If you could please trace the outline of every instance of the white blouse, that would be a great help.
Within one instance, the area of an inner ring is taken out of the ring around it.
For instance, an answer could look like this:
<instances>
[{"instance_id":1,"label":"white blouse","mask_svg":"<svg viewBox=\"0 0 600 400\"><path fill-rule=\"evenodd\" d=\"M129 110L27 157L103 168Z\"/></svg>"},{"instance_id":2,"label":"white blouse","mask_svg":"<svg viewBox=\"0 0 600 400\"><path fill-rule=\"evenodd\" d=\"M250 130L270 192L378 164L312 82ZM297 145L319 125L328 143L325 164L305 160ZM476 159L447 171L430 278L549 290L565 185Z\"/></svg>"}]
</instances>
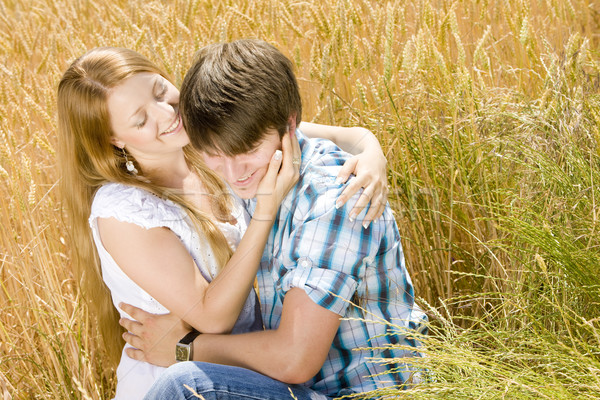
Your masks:
<instances>
[{"instance_id":1,"label":"white blouse","mask_svg":"<svg viewBox=\"0 0 600 400\"><path fill-rule=\"evenodd\" d=\"M154 314L162 314L170 312L154 299L125 274L103 246L98 230L97 218L114 218L121 221L135 224L147 229L165 226L177 235L191 255L204 278L210 282L217 272L217 264L213 253L207 240L196 232L186 212L172 201L162 199L140 188L114 183L104 184L96 193L92 205L89 220L94 240L100 259L103 279L111 293L113 303L122 317L133 319L117 307L122 301ZM159 367L129 358L124 349L131 346L125 344L117 371L117 387L115 400L130 400L141 399L165 368ZM263 328L255 292L252 290L231 333L239 333ZM234 225L227 223L217 223L227 239L230 246L235 250L247 226L248 218L238 199L233 216L238 222ZM165 271L167 274L169 266L165 264Z\"/></svg>"}]
</instances>

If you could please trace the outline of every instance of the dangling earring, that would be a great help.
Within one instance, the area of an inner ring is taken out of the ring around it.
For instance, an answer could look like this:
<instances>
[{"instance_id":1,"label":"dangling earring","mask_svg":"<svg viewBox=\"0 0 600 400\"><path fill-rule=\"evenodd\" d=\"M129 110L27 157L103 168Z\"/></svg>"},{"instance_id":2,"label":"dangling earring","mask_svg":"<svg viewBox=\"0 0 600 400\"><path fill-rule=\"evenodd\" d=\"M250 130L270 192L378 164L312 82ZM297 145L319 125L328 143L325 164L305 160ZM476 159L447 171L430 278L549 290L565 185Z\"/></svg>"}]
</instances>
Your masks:
<instances>
[{"instance_id":1,"label":"dangling earring","mask_svg":"<svg viewBox=\"0 0 600 400\"><path fill-rule=\"evenodd\" d=\"M128 159L127 154L124 148L122 148L123 153L126 161L125 164L127 170L131 173L135 175L139 174L138 173L138 171L132 161Z\"/></svg>"}]
</instances>

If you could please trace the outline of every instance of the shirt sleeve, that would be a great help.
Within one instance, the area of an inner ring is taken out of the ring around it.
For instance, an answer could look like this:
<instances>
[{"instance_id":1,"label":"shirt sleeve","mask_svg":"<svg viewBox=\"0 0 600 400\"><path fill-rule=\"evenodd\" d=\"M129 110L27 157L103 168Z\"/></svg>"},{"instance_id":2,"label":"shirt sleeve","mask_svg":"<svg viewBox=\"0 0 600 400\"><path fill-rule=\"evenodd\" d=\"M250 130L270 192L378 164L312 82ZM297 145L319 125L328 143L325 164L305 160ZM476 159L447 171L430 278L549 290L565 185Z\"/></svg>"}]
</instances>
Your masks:
<instances>
[{"instance_id":1,"label":"shirt sleeve","mask_svg":"<svg viewBox=\"0 0 600 400\"><path fill-rule=\"evenodd\" d=\"M176 232L182 232L181 225L186 223L187 214L179 207L170 201L162 199L140 188L118 184L108 184L101 187L94 196L89 219L90 225L94 227L96 218L114 218L120 221L135 224L147 229L159 227L166 227Z\"/></svg>"}]
</instances>

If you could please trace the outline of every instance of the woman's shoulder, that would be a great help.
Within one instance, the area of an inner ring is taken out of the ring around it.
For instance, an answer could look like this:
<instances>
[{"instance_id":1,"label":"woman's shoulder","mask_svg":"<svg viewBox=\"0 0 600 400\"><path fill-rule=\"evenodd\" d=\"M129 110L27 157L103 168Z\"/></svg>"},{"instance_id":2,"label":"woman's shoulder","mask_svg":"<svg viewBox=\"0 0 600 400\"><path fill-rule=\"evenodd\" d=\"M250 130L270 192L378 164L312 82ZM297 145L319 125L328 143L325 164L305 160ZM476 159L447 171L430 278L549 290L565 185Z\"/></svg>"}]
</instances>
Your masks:
<instances>
[{"instance_id":1,"label":"woman's shoulder","mask_svg":"<svg viewBox=\"0 0 600 400\"><path fill-rule=\"evenodd\" d=\"M161 199L159 197L148 191L139 187L118 183L106 183L97 189L92 204L97 205L107 203L107 204L124 203L137 204L141 205L147 203L165 202Z\"/></svg>"},{"instance_id":2,"label":"woman's shoulder","mask_svg":"<svg viewBox=\"0 0 600 400\"><path fill-rule=\"evenodd\" d=\"M101 186L96 192L92 203L90 219L99 218L97 217L106 218L112 217L125 222L130 222L147 226L161 226L164 219L179 219L185 217L185 212L177 205L168 199L163 199L148 191L142 188L118 183L108 183Z\"/></svg>"},{"instance_id":3,"label":"woman's shoulder","mask_svg":"<svg viewBox=\"0 0 600 400\"><path fill-rule=\"evenodd\" d=\"M150 193L145 190L138 187L128 185L120 183L110 182L111 183L106 183L99 187L96 192L94 198L95 201L100 200L111 198L118 198L125 197L132 194L137 193L141 194Z\"/></svg>"}]
</instances>

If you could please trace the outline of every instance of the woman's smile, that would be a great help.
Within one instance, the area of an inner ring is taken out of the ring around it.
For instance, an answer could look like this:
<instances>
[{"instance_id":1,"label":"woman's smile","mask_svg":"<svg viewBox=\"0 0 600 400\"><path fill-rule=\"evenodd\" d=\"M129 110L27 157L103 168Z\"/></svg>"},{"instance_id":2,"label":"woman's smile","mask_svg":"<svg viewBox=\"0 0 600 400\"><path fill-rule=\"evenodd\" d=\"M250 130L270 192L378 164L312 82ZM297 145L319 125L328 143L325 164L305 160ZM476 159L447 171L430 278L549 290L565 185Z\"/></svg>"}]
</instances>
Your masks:
<instances>
[{"instance_id":1,"label":"woman's smile","mask_svg":"<svg viewBox=\"0 0 600 400\"><path fill-rule=\"evenodd\" d=\"M176 133L182 125L181 117L179 113L178 112L174 121L168 129L163 132L162 132L160 136L166 136Z\"/></svg>"}]
</instances>

